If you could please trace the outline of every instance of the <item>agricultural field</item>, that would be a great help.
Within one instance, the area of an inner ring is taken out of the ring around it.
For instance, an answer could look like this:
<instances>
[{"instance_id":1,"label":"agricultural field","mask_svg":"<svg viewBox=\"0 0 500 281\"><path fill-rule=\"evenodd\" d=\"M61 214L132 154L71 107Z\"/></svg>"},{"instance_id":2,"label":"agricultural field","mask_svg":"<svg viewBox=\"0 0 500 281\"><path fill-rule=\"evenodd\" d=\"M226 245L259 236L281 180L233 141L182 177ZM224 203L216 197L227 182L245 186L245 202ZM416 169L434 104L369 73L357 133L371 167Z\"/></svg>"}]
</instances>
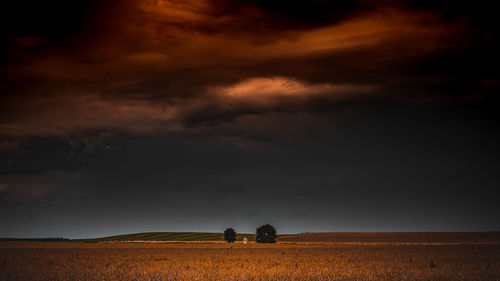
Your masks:
<instances>
[{"instance_id":1,"label":"agricultural field","mask_svg":"<svg viewBox=\"0 0 500 281\"><path fill-rule=\"evenodd\" d=\"M100 238L86 239L80 240L83 242L91 242L114 241L224 241L224 233L214 233L192 232L146 232L144 233L127 234L121 235L109 236ZM237 234L237 240L241 240L245 237L250 240L255 240L255 234Z\"/></svg>"},{"instance_id":2,"label":"agricultural field","mask_svg":"<svg viewBox=\"0 0 500 281\"><path fill-rule=\"evenodd\" d=\"M363 238L355 235L352 239L338 240L337 234L304 234L295 236L283 236L277 244L240 243L228 244L221 241L189 241L175 242L171 241L113 242L42 242L8 241L0 242L0 280L184 280L500 280L500 244L495 235L477 235L475 240L466 235L464 236L472 241L463 241L460 237L436 234L437 239L431 239L432 235L424 236L423 241L409 241L405 234L377 234L378 239L367 240L370 236Z\"/></svg>"},{"instance_id":3,"label":"agricultural field","mask_svg":"<svg viewBox=\"0 0 500 281\"><path fill-rule=\"evenodd\" d=\"M457 243L461 244L468 243L476 243L491 244L500 243L500 232L345 232L329 233L326 232L322 233L304 233L292 235L281 235L278 241L309 242L366 242L370 243L374 242L399 243Z\"/></svg>"}]
</instances>

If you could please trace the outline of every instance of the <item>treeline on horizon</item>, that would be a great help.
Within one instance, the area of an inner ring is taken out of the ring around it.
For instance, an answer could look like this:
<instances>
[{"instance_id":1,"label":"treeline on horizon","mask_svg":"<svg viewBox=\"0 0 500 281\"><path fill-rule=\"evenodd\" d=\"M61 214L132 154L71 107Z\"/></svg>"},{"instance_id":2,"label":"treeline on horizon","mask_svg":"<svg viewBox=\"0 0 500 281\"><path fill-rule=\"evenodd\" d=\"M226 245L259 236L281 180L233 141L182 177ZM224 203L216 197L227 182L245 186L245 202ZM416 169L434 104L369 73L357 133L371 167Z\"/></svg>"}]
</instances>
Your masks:
<instances>
[{"instance_id":1,"label":"treeline on horizon","mask_svg":"<svg viewBox=\"0 0 500 281\"><path fill-rule=\"evenodd\" d=\"M60 237L49 237L47 238L0 238L0 241L26 241L45 242L50 242L65 241L69 241L72 239Z\"/></svg>"}]
</instances>

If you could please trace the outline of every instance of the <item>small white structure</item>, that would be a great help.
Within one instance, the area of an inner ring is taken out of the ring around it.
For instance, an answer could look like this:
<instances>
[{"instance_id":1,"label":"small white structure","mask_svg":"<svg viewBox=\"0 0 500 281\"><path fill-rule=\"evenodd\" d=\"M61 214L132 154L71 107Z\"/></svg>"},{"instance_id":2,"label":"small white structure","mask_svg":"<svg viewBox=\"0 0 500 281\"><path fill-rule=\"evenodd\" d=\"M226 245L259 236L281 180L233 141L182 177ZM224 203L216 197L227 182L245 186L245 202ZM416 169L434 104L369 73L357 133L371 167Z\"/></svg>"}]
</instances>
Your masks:
<instances>
[{"instance_id":1,"label":"small white structure","mask_svg":"<svg viewBox=\"0 0 500 281\"><path fill-rule=\"evenodd\" d=\"M243 239L243 243L246 244L247 244L248 240L245 236Z\"/></svg>"}]
</instances>

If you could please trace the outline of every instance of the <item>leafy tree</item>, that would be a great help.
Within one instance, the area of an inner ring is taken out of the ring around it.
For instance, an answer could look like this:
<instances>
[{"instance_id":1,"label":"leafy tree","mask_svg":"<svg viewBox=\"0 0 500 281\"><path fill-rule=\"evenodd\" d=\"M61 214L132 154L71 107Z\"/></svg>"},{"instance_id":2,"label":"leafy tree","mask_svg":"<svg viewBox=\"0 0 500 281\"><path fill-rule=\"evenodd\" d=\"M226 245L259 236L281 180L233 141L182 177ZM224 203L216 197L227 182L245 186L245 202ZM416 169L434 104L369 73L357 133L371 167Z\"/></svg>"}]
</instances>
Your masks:
<instances>
[{"instance_id":1,"label":"leafy tree","mask_svg":"<svg viewBox=\"0 0 500 281\"><path fill-rule=\"evenodd\" d=\"M236 239L236 233L234 229L232 228L226 228L226 230L224 232L224 240L228 242L229 243L233 243Z\"/></svg>"},{"instance_id":2,"label":"leafy tree","mask_svg":"<svg viewBox=\"0 0 500 281\"><path fill-rule=\"evenodd\" d=\"M277 236L276 234L276 230L273 226L269 224L267 224L260 226L256 231L256 241L259 243L275 243L276 241Z\"/></svg>"}]
</instances>

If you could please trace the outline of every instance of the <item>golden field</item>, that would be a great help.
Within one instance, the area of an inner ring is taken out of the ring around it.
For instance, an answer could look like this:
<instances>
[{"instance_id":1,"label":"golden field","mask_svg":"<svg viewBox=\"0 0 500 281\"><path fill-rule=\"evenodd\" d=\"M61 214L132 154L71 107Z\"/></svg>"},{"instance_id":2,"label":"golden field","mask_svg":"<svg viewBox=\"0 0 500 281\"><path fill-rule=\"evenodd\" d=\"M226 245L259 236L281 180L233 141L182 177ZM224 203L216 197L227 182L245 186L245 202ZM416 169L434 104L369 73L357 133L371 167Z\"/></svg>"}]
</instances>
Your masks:
<instances>
[{"instance_id":1,"label":"golden field","mask_svg":"<svg viewBox=\"0 0 500 281\"><path fill-rule=\"evenodd\" d=\"M458 242L404 242L374 241L306 242L288 241L270 245L263 245L252 242L246 245L237 242L231 245L221 242L185 242L181 243L165 242L108 242L90 243L68 242L0 242L0 280L6 281L11 280L158 280L500 280L500 244L494 241Z\"/></svg>"}]
</instances>

